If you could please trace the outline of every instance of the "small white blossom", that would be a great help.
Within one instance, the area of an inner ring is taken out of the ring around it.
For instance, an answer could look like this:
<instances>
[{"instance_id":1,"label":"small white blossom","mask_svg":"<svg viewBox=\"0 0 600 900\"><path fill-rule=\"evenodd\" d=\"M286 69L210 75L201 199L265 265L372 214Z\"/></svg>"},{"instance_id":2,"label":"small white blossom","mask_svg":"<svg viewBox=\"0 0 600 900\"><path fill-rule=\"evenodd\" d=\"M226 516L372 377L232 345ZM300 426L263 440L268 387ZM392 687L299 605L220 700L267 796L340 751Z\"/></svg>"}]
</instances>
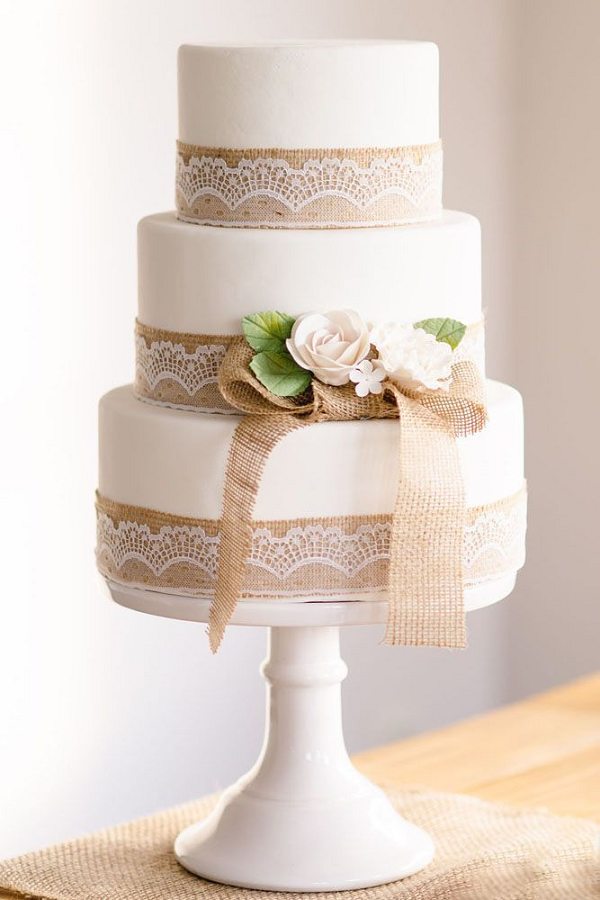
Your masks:
<instances>
[{"instance_id":1,"label":"small white blossom","mask_svg":"<svg viewBox=\"0 0 600 900\"><path fill-rule=\"evenodd\" d=\"M370 394L378 395L382 393L383 389L382 383L386 377L386 372L382 364L377 360L372 361L367 359L362 362L350 372L349 378L355 385L355 391L358 396L362 398L366 397Z\"/></svg>"},{"instance_id":2,"label":"small white blossom","mask_svg":"<svg viewBox=\"0 0 600 900\"><path fill-rule=\"evenodd\" d=\"M419 391L425 389L435 390L440 389L448 390L452 377L452 348L445 342L437 341L435 336L410 324L406 325L392 323L376 327L371 333L370 337L378 352L379 358L390 379L400 386Z\"/></svg>"}]
</instances>

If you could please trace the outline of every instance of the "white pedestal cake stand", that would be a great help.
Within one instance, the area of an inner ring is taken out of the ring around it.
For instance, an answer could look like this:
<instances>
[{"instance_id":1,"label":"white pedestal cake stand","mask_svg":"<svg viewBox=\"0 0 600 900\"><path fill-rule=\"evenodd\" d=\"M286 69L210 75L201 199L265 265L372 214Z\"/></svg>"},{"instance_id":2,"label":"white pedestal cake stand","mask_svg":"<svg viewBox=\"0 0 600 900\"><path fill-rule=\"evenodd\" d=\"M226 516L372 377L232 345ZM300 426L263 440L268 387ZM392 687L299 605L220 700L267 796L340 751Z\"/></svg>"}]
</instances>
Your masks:
<instances>
[{"instance_id":1,"label":"white pedestal cake stand","mask_svg":"<svg viewBox=\"0 0 600 900\"><path fill-rule=\"evenodd\" d=\"M210 880L252 889L304 892L359 889L400 879L424 868L433 859L434 845L428 834L400 817L383 792L355 769L347 755L342 730L341 683L348 671L339 653L339 626L386 622L387 602L373 600L344 602L239 602L231 624L270 627L269 654L261 670L267 682L268 715L263 749L253 769L224 792L215 810L204 820L187 828L175 840L175 854L186 869ZM206 623L210 605L207 600L128 587L106 580L110 594L117 603L145 613ZM510 594L516 578L512 575L467 591L466 606L470 611L493 603Z\"/></svg>"}]
</instances>

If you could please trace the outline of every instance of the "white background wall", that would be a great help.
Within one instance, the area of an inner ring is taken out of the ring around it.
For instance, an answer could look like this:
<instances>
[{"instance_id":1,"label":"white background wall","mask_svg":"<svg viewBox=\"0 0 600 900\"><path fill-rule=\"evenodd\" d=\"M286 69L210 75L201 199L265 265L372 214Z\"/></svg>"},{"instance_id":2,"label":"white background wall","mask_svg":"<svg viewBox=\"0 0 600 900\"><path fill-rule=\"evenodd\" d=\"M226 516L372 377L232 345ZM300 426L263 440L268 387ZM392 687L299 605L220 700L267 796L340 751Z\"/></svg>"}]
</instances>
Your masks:
<instances>
[{"instance_id":1,"label":"white background wall","mask_svg":"<svg viewBox=\"0 0 600 900\"><path fill-rule=\"evenodd\" d=\"M516 378L524 393L528 435L528 470L530 486L530 513L529 558L511 614L509 686L512 694L527 693L599 666L600 658L600 548L598 514L600 495L600 406L597 396L600 380L600 1L584 0L568 5L559 0L528 0L522 6L517 36L519 97L514 126L518 139L515 161L515 227L513 248L516 276L514 322L518 340Z\"/></svg>"},{"instance_id":2,"label":"white background wall","mask_svg":"<svg viewBox=\"0 0 600 900\"><path fill-rule=\"evenodd\" d=\"M597 506L597 321L600 128L598 122L600 5L594 0L411 0L220 0L128 0L34 0L27 4L5 0L0 9L0 89L3 95L0 175L3 339L0 357L2 599L0 606L0 856L10 855L190 798L228 783L253 761L260 746L264 699L257 668L265 643L261 630L233 629L217 659L210 658L202 626L153 619L114 607L101 595L93 561L97 399L103 391L131 379L135 306L135 224L142 215L172 206L176 101L175 56L178 43L278 37L393 36L432 39L440 45L442 72L442 128L446 153L445 204L478 214L484 228L484 282L490 374L516 383L525 395L528 419L528 471L532 493L529 564L511 601L471 616L470 648L463 653L383 648L377 628L348 631L343 640L351 673L344 692L348 744L353 750L433 727L587 671L597 662L598 613Z\"/></svg>"}]
</instances>

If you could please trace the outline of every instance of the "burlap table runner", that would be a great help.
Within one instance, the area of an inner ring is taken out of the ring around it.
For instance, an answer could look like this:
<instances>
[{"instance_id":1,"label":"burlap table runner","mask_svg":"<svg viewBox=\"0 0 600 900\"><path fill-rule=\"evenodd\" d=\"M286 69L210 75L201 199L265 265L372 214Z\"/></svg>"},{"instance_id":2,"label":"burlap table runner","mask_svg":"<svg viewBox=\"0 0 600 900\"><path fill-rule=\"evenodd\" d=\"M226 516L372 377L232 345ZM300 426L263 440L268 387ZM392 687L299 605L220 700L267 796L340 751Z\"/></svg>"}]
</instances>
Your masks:
<instances>
[{"instance_id":1,"label":"burlap table runner","mask_svg":"<svg viewBox=\"0 0 600 900\"><path fill-rule=\"evenodd\" d=\"M436 841L436 860L421 873L388 885L340 894L287 894L252 891L210 883L189 874L177 864L172 849L174 837L183 828L206 815L216 798L207 798L83 838L0 863L0 888L10 896L65 900L185 900L202 897L223 900L291 900L326 900L343 896L356 900L525 900L589 900L600 897L600 880L598 850L600 829L592 822L555 816L540 810L522 810L496 805L465 796L413 790L387 792L400 813L429 831Z\"/></svg>"}]
</instances>

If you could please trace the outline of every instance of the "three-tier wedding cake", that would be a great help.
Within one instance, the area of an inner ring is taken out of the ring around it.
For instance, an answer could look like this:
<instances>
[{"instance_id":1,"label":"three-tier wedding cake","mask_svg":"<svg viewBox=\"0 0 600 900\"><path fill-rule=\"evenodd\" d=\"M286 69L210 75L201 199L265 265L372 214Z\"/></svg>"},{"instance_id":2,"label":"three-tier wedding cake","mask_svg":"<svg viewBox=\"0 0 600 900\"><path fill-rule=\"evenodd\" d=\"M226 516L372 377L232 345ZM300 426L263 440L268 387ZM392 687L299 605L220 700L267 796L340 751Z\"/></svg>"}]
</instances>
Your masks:
<instances>
[{"instance_id":1,"label":"three-tier wedding cake","mask_svg":"<svg viewBox=\"0 0 600 900\"><path fill-rule=\"evenodd\" d=\"M309 601L389 599L388 642L456 646L464 644L464 604L471 591L491 602L509 593L524 555L525 504L521 397L514 388L485 379L479 222L471 215L441 209L442 153L438 127L438 52L433 43L397 41L346 41L247 46L183 46L179 53L179 139L177 149L177 211L148 216L139 223L139 289L135 385L116 389L101 399L97 558L100 571L109 579L137 589L212 598L211 639L215 649L238 600Z\"/></svg>"}]
</instances>

